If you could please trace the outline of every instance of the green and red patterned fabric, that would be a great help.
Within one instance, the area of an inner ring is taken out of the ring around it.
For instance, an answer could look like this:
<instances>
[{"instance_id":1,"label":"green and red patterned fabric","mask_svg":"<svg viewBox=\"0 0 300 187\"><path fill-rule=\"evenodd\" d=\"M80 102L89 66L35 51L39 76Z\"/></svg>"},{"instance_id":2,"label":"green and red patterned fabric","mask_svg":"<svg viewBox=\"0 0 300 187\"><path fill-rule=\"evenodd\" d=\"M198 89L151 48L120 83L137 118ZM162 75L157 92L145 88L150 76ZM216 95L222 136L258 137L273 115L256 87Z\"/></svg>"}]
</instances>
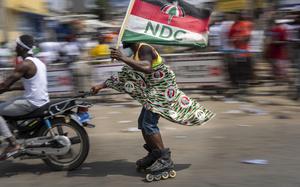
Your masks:
<instances>
[{"instance_id":1,"label":"green and red patterned fabric","mask_svg":"<svg viewBox=\"0 0 300 187\"><path fill-rule=\"evenodd\" d=\"M128 66L124 66L117 76L113 76L106 81L107 86L121 92L128 93L133 98L142 104L146 108L155 113L160 114L164 119L184 125L201 125L213 118L215 114L194 100L185 95L183 92L178 89L174 72L171 70L164 64L162 64L156 67L154 72L150 74L144 74L134 70Z\"/></svg>"}]
</instances>

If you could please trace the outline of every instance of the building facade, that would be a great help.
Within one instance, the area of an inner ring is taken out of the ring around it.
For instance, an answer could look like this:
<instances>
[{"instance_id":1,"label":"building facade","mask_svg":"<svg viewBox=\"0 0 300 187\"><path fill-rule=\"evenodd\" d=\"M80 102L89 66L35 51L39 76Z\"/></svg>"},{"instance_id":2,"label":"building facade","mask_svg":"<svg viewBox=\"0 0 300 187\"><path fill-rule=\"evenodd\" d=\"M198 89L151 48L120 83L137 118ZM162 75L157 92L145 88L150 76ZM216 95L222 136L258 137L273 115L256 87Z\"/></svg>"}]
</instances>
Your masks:
<instances>
[{"instance_id":1,"label":"building facade","mask_svg":"<svg viewBox=\"0 0 300 187\"><path fill-rule=\"evenodd\" d=\"M31 34L37 37L43 37L43 19L45 16L49 16L49 14L46 2L41 0L1 0L0 10L1 12L0 25L1 23L0 32L0 41L10 41L14 40L18 36L25 33L27 34Z\"/></svg>"}]
</instances>

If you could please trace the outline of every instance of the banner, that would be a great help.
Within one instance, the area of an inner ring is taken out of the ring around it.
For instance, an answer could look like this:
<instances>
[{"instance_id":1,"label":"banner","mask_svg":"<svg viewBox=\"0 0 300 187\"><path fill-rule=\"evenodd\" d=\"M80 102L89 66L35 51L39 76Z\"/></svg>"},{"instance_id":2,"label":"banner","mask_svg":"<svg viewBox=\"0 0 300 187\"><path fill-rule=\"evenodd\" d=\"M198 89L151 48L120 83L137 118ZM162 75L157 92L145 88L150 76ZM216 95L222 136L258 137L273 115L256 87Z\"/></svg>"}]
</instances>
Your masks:
<instances>
[{"instance_id":1,"label":"banner","mask_svg":"<svg viewBox=\"0 0 300 187\"><path fill-rule=\"evenodd\" d=\"M205 47L207 44L209 19L211 12L209 9L197 8L183 0L132 0L130 7L124 20L124 33L122 37L122 41L131 42L143 42L155 44L168 45L193 46Z\"/></svg>"}]
</instances>

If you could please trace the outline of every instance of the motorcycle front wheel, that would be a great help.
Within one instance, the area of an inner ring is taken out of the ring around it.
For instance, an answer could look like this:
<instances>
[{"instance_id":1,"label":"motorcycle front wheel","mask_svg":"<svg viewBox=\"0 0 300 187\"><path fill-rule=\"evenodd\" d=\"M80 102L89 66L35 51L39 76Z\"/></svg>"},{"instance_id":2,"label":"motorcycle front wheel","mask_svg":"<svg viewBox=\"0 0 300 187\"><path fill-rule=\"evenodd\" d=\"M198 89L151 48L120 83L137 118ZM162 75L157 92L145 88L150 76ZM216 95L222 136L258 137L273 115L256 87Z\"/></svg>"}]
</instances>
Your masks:
<instances>
[{"instance_id":1,"label":"motorcycle front wheel","mask_svg":"<svg viewBox=\"0 0 300 187\"><path fill-rule=\"evenodd\" d=\"M45 159L43 159L46 165L47 165L53 170L57 171L68 170L68 171L76 169L81 166L87 157L89 152L89 138L87 133L84 128L75 122L76 121L70 120L67 124L63 118L62 120L61 118L51 120L52 129L55 135L63 135L69 138L71 142L71 147L68 153L64 155L59 156L51 155L47 155ZM50 136L50 132L48 128L42 127L39 133L39 136Z\"/></svg>"}]
</instances>

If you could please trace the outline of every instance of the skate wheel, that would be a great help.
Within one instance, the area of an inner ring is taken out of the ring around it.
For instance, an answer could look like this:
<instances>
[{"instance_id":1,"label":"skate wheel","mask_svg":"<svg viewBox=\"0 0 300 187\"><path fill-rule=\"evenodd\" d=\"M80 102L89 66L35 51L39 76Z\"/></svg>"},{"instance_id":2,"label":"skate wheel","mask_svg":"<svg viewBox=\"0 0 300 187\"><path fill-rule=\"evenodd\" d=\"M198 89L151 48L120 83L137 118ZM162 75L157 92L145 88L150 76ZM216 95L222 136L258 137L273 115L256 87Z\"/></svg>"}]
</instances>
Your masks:
<instances>
[{"instance_id":1,"label":"skate wheel","mask_svg":"<svg viewBox=\"0 0 300 187\"><path fill-rule=\"evenodd\" d=\"M146 181L148 182L152 182L154 180L154 176L151 174L147 174L146 177Z\"/></svg>"},{"instance_id":2,"label":"skate wheel","mask_svg":"<svg viewBox=\"0 0 300 187\"><path fill-rule=\"evenodd\" d=\"M167 179L169 178L169 173L167 172L163 172L162 175L162 179L166 180Z\"/></svg>"},{"instance_id":3,"label":"skate wheel","mask_svg":"<svg viewBox=\"0 0 300 187\"><path fill-rule=\"evenodd\" d=\"M171 178L175 178L176 176L176 171L175 170L171 170L169 173L169 177Z\"/></svg>"},{"instance_id":4,"label":"skate wheel","mask_svg":"<svg viewBox=\"0 0 300 187\"><path fill-rule=\"evenodd\" d=\"M154 180L158 181L161 180L162 176L163 175L155 175L154 178Z\"/></svg>"}]
</instances>

